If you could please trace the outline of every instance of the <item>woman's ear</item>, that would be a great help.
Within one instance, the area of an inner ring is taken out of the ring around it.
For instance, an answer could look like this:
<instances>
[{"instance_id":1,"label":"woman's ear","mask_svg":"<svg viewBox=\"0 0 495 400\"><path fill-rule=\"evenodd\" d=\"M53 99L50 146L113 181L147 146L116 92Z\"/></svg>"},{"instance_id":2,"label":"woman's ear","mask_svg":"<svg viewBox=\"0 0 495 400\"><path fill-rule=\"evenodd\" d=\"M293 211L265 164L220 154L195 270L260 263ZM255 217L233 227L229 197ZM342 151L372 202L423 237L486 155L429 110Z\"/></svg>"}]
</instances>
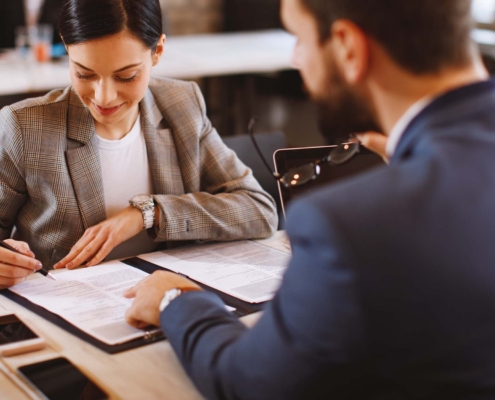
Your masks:
<instances>
[{"instance_id":1,"label":"woman's ear","mask_svg":"<svg viewBox=\"0 0 495 400\"><path fill-rule=\"evenodd\" d=\"M162 34L159 39L157 43L155 51L153 55L153 66L156 66L159 62L164 52L165 44L166 42L166 38L165 34Z\"/></svg>"}]
</instances>

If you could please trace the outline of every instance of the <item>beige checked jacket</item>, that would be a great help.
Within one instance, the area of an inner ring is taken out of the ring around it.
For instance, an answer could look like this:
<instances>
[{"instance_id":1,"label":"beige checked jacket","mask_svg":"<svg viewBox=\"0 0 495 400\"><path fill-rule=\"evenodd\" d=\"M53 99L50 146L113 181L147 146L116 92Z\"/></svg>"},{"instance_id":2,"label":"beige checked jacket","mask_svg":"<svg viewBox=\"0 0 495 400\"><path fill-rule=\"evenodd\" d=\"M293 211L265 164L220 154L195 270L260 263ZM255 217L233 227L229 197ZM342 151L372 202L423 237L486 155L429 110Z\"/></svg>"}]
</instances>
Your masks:
<instances>
[{"instance_id":1,"label":"beige checked jacket","mask_svg":"<svg viewBox=\"0 0 495 400\"><path fill-rule=\"evenodd\" d=\"M64 90L54 90L42 98L31 99L6 107L0 111L0 237L26 241L43 265L50 268L67 254L86 229L106 219L105 204L97 140L92 115L70 86ZM276 230L278 219L274 201L260 186L248 168L226 147L206 116L205 103L198 87L193 83L164 79L153 79L140 106L141 118L155 193L154 197L161 210L161 226L154 229L157 242L172 241L211 240L219 241L268 237Z\"/></svg>"}]
</instances>

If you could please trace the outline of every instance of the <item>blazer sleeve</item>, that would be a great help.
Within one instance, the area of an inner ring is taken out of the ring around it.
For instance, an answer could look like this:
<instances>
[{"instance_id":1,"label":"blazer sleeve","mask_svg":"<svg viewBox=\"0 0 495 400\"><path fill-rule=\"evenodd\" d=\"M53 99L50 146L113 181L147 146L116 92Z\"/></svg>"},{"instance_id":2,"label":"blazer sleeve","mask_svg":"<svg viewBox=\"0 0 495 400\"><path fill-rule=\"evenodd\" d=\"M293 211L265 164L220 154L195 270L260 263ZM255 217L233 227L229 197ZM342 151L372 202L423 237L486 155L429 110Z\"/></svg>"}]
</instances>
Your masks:
<instances>
[{"instance_id":1,"label":"blazer sleeve","mask_svg":"<svg viewBox=\"0 0 495 400\"><path fill-rule=\"evenodd\" d=\"M25 182L24 165L24 152L21 128L15 112L8 107L4 107L0 112L0 240L10 238L15 221L19 210L25 202L28 196Z\"/></svg>"},{"instance_id":2,"label":"blazer sleeve","mask_svg":"<svg viewBox=\"0 0 495 400\"><path fill-rule=\"evenodd\" d=\"M315 210L309 210L300 203L289 216L288 230L293 246L293 258L287 271L280 291L268 306L259 322L253 329L249 330L223 308L220 300L210 293L200 292L187 293L173 301L161 314L161 324L170 342L186 370L202 393L209 399L262 399L339 398L345 393L346 399L357 386L355 382L362 377L357 366L363 350L363 329L354 273L341 243L324 215Z\"/></svg>"},{"instance_id":3,"label":"blazer sleeve","mask_svg":"<svg viewBox=\"0 0 495 400\"><path fill-rule=\"evenodd\" d=\"M270 237L278 228L278 216L275 203L272 197L262 189L250 170L238 158L236 154L225 145L207 117L203 98L198 87L194 85L195 95L201 109L203 124L200 140L200 157L199 162L201 191L180 196L158 195L154 197L162 212L160 227L156 231L158 241L181 240L209 240L214 241L262 238Z\"/></svg>"}]
</instances>

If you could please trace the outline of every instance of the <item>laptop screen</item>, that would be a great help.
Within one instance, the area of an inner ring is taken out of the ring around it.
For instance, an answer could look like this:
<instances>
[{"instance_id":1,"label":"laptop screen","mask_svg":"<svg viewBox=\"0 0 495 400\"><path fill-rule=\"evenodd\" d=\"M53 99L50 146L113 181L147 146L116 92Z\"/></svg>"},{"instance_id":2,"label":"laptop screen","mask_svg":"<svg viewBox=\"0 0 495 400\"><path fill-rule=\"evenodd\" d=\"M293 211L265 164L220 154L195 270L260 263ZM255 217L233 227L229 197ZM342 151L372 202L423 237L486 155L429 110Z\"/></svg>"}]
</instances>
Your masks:
<instances>
[{"instance_id":1,"label":"laptop screen","mask_svg":"<svg viewBox=\"0 0 495 400\"><path fill-rule=\"evenodd\" d=\"M286 188L279 184L279 189L284 216L289 203L296 198L310 193L325 185L336 182L372 168L380 165L384 165L384 161L380 157L361 146L360 153L346 164L335 166L328 164L322 164L320 175L314 180L304 185L298 187ZM335 146L325 146L321 147L286 149L279 150L273 155L277 173L285 174L289 169L311 163L328 155Z\"/></svg>"}]
</instances>

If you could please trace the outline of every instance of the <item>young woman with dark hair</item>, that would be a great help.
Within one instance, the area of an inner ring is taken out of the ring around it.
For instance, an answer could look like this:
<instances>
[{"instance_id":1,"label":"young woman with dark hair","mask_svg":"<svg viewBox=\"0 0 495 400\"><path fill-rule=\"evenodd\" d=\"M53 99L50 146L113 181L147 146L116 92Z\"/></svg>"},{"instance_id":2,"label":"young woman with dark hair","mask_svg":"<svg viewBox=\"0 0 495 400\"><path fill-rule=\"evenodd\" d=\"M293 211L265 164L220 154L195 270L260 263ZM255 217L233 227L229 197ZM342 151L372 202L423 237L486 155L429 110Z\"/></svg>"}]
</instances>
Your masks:
<instances>
[{"instance_id":1,"label":"young woman with dark hair","mask_svg":"<svg viewBox=\"0 0 495 400\"><path fill-rule=\"evenodd\" d=\"M7 240L25 255L17 255L0 248L0 285L5 287L16 284L42 265L46 268L74 268L84 264L91 266L104 260L131 256L154 250L158 242L201 240L227 240L268 237L277 227L277 215L273 200L259 185L250 172L224 144L206 116L204 99L195 83L150 78L152 67L158 63L164 51L165 37L161 31L162 22L158 0L66 0L61 13L60 33L69 54L72 87L54 91L41 98L27 100L5 108L0 113L0 237Z\"/></svg>"}]
</instances>

